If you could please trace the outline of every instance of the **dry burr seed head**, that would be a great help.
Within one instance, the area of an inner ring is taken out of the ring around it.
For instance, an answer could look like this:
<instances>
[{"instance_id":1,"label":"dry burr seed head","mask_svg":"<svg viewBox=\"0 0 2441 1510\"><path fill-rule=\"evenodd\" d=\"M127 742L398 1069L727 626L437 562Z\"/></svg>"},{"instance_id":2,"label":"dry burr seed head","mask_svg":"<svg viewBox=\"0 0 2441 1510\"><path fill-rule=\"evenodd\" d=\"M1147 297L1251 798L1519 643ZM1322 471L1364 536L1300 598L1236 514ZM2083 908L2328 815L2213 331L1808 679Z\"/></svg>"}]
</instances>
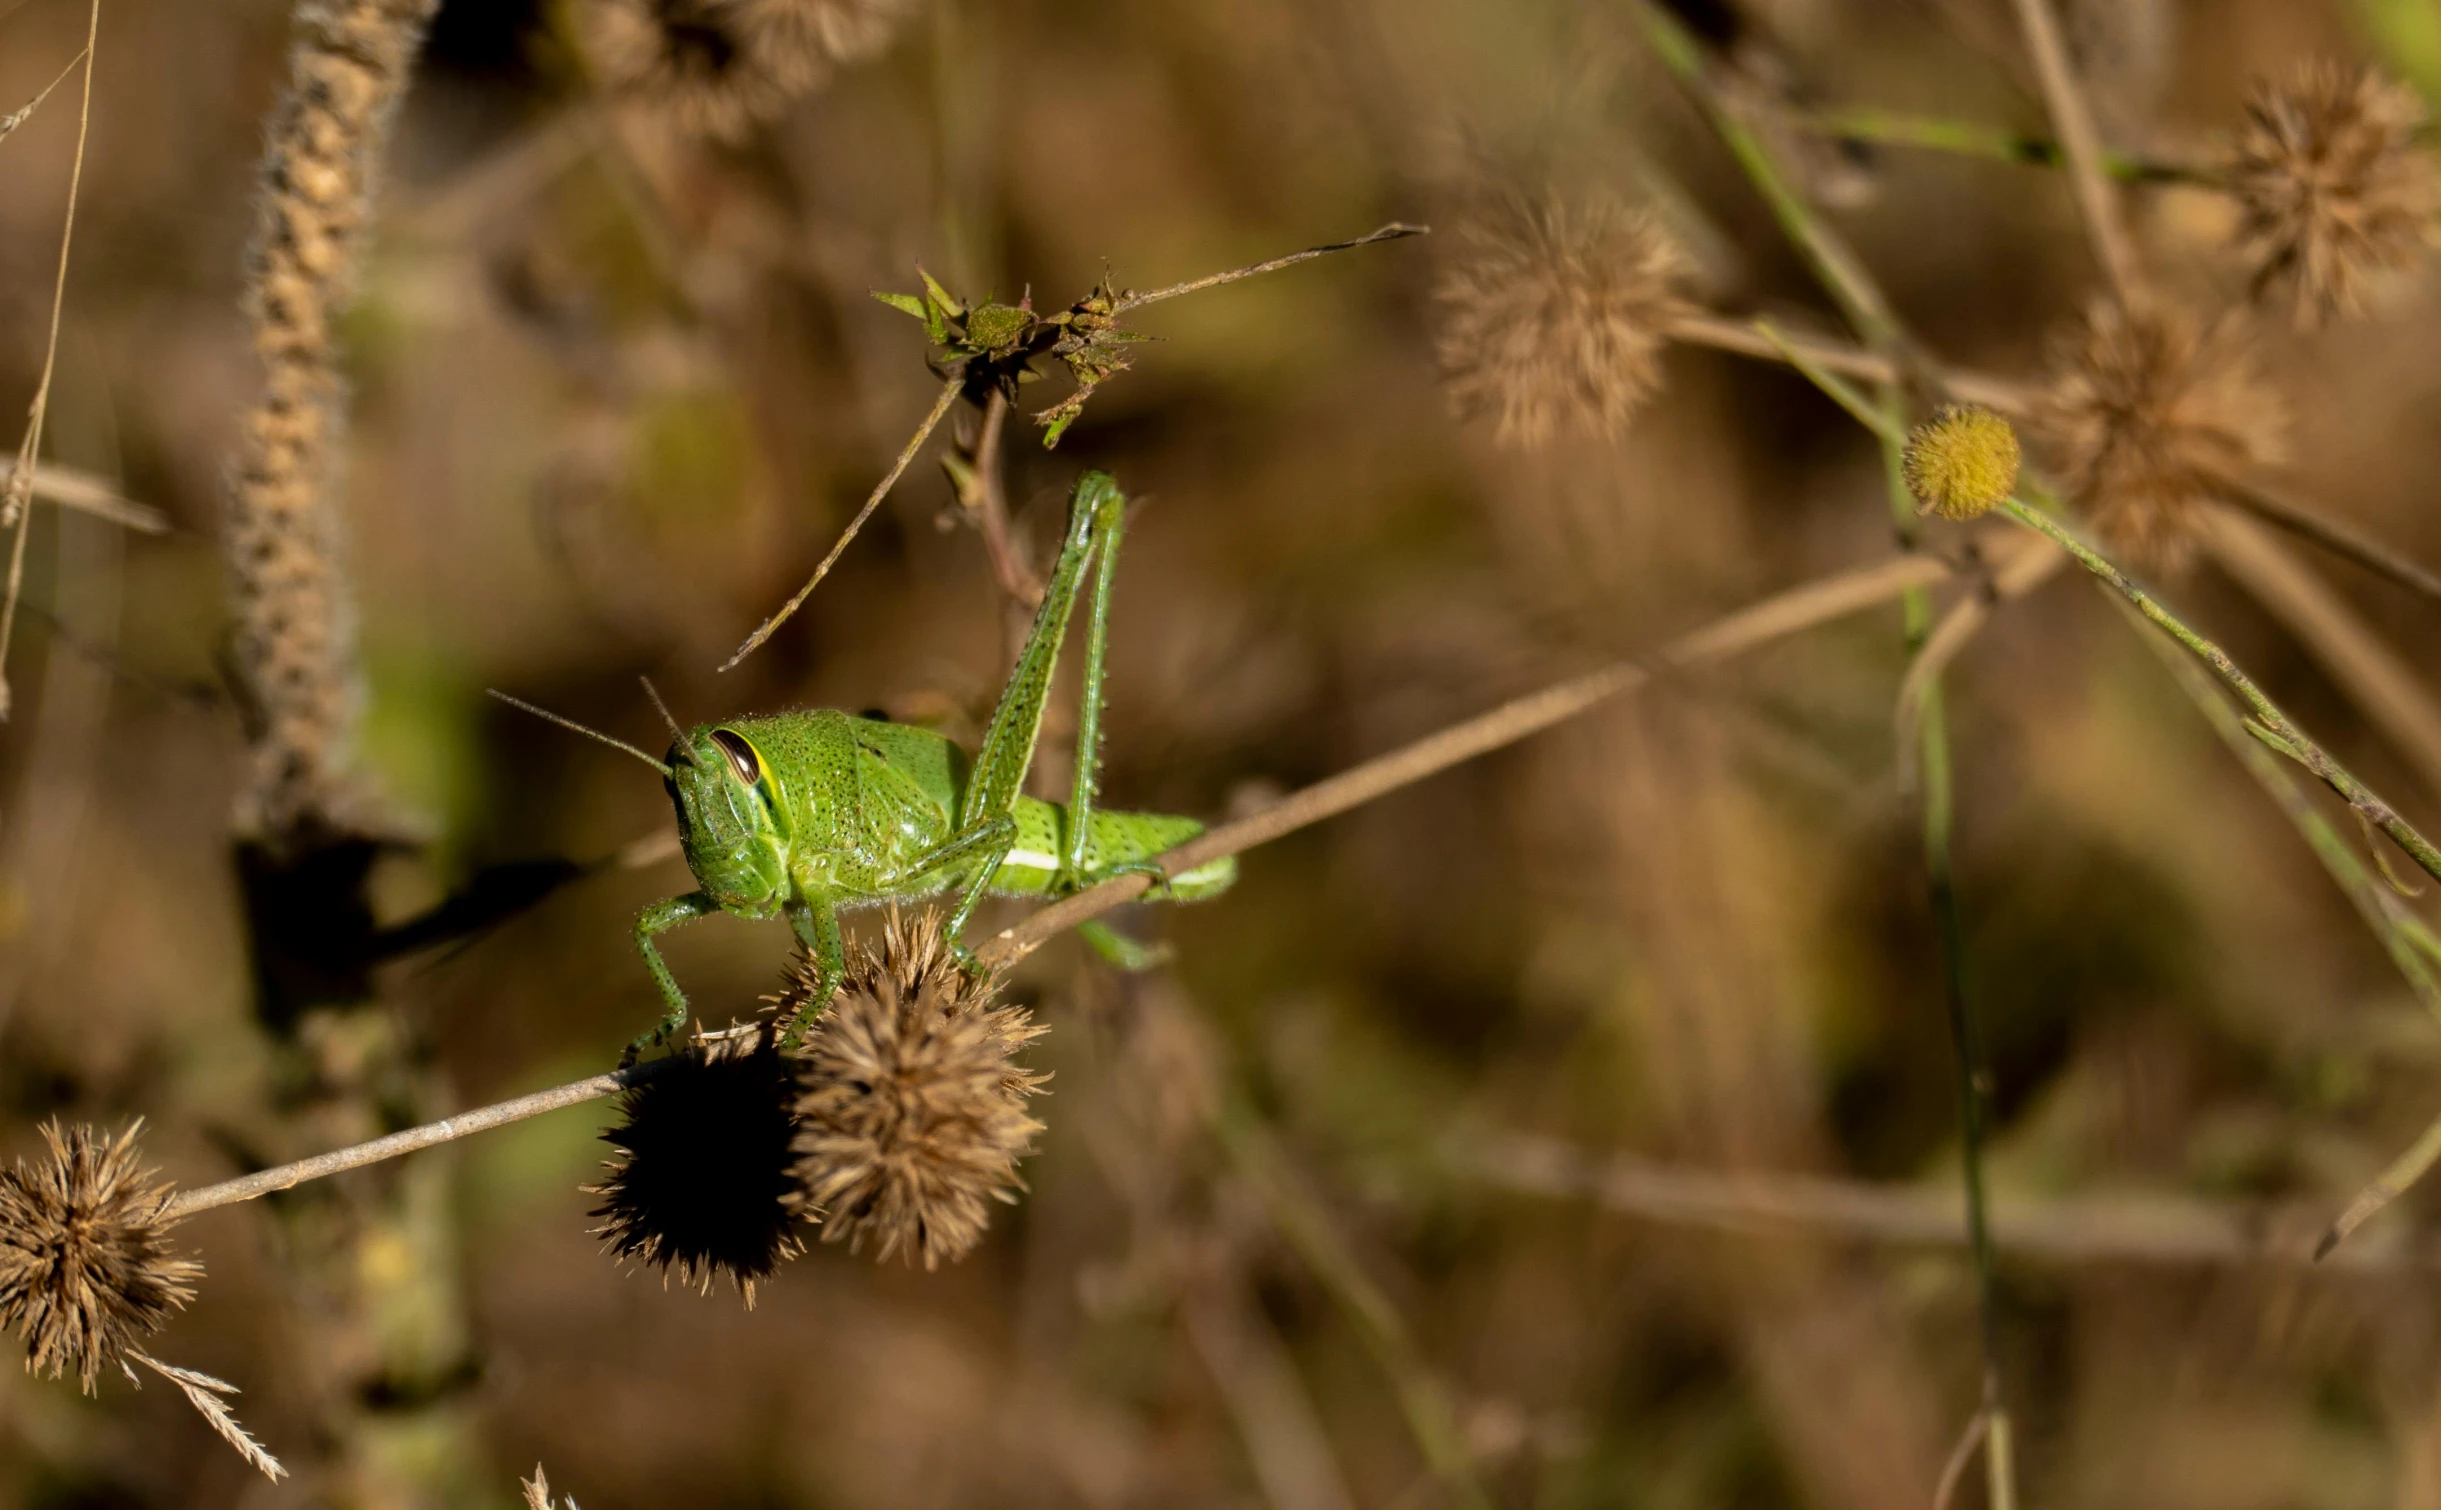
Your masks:
<instances>
[{"instance_id":1,"label":"dry burr seed head","mask_svg":"<svg viewBox=\"0 0 2441 1510\"><path fill-rule=\"evenodd\" d=\"M2367 280L2378 273L2409 267L2421 255L2433 216L2441 207L2441 174L2417 137L2427 115L2416 92L2369 69L2356 71L2325 60L2304 64L2279 84L2259 84L2246 105L2247 123L2230 146L2225 170L2241 211L2236 244L2252 264L2257 298L2284 284L2293 290L2297 324L2307 328L2337 314L2359 312Z\"/></svg>"},{"instance_id":2,"label":"dry burr seed head","mask_svg":"<svg viewBox=\"0 0 2441 1510\"><path fill-rule=\"evenodd\" d=\"M1551 196L1532 201L1509 195L1463 223L1455 239L1459 249L1434 290L1442 321L1435 344L1450 400L1461 416L1491 416L1503 444L1540 447L1562 429L1614 435L1659 386L1659 353L1680 303L1672 289L1688 265L1681 249L1649 214L1604 199L1573 206Z\"/></svg>"},{"instance_id":3,"label":"dry burr seed head","mask_svg":"<svg viewBox=\"0 0 2441 1510\"><path fill-rule=\"evenodd\" d=\"M2285 427L2285 406L2259 378L2239 325L2226 321L2207 329L2184 311L2166 305L2133 314L2100 300L2055 341L2053 380L2037 404L2032 425L2052 454L2066 495L2087 514L2108 547L2135 564L2166 569L2182 564L2195 542L2202 506L2233 478L2281 458Z\"/></svg>"},{"instance_id":4,"label":"dry burr seed head","mask_svg":"<svg viewBox=\"0 0 2441 1510\"><path fill-rule=\"evenodd\" d=\"M848 65L870 59L885 49L913 8L911 0L733 0L741 22L767 46L796 51L819 71L829 65Z\"/></svg>"},{"instance_id":5,"label":"dry burr seed head","mask_svg":"<svg viewBox=\"0 0 2441 1510\"><path fill-rule=\"evenodd\" d=\"M2014 429L2004 417L1982 406L1944 406L1911 432L1903 455L1906 485L1924 510L1955 520L1971 519L1998 507L2014 490L2021 459L2020 445Z\"/></svg>"},{"instance_id":6,"label":"dry burr seed head","mask_svg":"<svg viewBox=\"0 0 2441 1510\"><path fill-rule=\"evenodd\" d=\"M620 1151L602 1184L584 1188L605 1199L591 1214L604 1220L596 1230L615 1257L657 1267L706 1294L717 1276L728 1275L751 1308L757 1282L803 1250L794 1233L799 1211L791 1176L792 1103L797 1093L796 1065L760 1035L752 1039L719 1041L687 1050L658 1075L624 1093L622 1123L602 1136Z\"/></svg>"},{"instance_id":7,"label":"dry burr seed head","mask_svg":"<svg viewBox=\"0 0 2441 1510\"><path fill-rule=\"evenodd\" d=\"M798 1103L797 1177L804 1200L819 1212L825 1241L847 1241L856 1252L871 1238L880 1260L920 1257L928 1269L962 1256L979 1241L988 1223L989 1199L1009 1201L1022 1185L1015 1168L1042 1127L1023 1108L1048 1077L1016 1066L1012 1056L1044 1031L1021 1007L994 1005L995 983L971 981L950 955L937 919L928 914L903 929L894 919L879 950L854 952L848 981L805 1044L805 1090ZM781 1006L783 1015L804 999L804 969Z\"/></svg>"},{"instance_id":8,"label":"dry burr seed head","mask_svg":"<svg viewBox=\"0 0 2441 1510\"><path fill-rule=\"evenodd\" d=\"M89 1394L101 1369L118 1361L192 1299L203 1266L174 1254L157 1214L170 1189L137 1163L138 1121L111 1139L83 1125L64 1132L56 1122L43 1126L49 1159L0 1172L0 1319L28 1345L28 1369L58 1378L71 1365Z\"/></svg>"},{"instance_id":9,"label":"dry burr seed head","mask_svg":"<svg viewBox=\"0 0 2441 1510\"><path fill-rule=\"evenodd\" d=\"M820 83L827 69L819 52L792 42L756 16L768 8L735 0L585 0L580 31L587 55L605 91L666 115L679 129L726 140L742 138L754 125L779 113L791 100Z\"/></svg>"}]
</instances>

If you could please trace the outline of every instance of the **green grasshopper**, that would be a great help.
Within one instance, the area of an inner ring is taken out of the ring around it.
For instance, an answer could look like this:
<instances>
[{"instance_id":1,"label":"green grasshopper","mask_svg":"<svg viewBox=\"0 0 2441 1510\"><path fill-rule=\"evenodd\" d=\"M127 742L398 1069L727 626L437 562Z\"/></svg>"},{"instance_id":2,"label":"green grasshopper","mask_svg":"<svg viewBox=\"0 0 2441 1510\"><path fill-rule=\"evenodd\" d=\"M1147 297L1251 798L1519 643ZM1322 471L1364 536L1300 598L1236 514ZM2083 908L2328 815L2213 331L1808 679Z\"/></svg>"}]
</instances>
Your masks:
<instances>
[{"instance_id":1,"label":"green grasshopper","mask_svg":"<svg viewBox=\"0 0 2441 1510\"><path fill-rule=\"evenodd\" d=\"M798 711L681 729L666 715L674 738L666 760L499 693L503 700L625 751L661 771L675 808L683 851L699 889L649 905L637 918L633 935L666 1004L662 1022L632 1043L630 1053L661 1042L685 1022L688 1002L654 942L659 933L718 911L756 920L784 914L815 966L814 990L781 1035L790 1047L828 1004L847 974L838 914L856 907L958 893L946 932L961 963L978 968L960 935L983 896L1057 897L1127 873L1150 873L1158 882L1147 898L1187 902L1217 895L1235 881L1235 860L1225 857L1172 877L1152 858L1203 831L1202 823L1179 816L1094 809L1108 612L1126 501L1111 477L1091 471L1071 494L1066 534L1035 621L970 764L955 743L935 731L829 710ZM1066 806L1022 796L1065 632L1089 566L1095 567L1082 679L1073 793ZM1142 950L1096 922L1079 929L1097 949L1123 964L1142 964Z\"/></svg>"}]
</instances>

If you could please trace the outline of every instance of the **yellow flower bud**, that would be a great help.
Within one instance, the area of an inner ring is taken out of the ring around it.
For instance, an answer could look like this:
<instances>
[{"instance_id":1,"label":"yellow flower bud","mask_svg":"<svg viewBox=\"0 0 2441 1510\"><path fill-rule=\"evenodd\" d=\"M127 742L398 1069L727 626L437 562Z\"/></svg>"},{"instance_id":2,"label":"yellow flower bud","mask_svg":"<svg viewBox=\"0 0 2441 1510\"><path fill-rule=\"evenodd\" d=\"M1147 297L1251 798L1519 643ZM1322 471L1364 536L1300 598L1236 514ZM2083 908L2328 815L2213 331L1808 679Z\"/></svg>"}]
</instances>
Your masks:
<instances>
[{"instance_id":1,"label":"yellow flower bud","mask_svg":"<svg viewBox=\"0 0 2441 1510\"><path fill-rule=\"evenodd\" d=\"M2008 421L1991 410L1973 406L1945 406L1911 432L1904 453L1904 476L1908 487L1923 509L1954 520L1970 519L1992 510L2012 494L2022 458L2018 438Z\"/></svg>"}]
</instances>

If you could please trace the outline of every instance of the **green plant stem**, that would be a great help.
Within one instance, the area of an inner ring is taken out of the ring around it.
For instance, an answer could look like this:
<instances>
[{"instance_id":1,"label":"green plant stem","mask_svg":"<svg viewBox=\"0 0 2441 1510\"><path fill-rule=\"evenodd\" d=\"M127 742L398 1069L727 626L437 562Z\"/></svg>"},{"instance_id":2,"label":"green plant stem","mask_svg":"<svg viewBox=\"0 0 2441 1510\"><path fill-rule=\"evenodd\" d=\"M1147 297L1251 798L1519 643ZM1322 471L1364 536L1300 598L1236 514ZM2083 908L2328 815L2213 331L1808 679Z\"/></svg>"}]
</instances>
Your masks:
<instances>
[{"instance_id":1,"label":"green plant stem","mask_svg":"<svg viewBox=\"0 0 2441 1510\"><path fill-rule=\"evenodd\" d=\"M1970 1250L1976 1274L1979 1334L1983 1359L1980 1410L1989 1482L1995 1507L2014 1506L2014 1484L2007 1449L2008 1416L2002 1389L2002 1346L1996 1249L1992 1234L1984 1162L1989 1074L1980 1026L1969 997L1966 946L1952 863L1955 795L1943 681L1936 671L1924 680L1914 729L1922 818L1922 843L1930 904L1936 925L1960 1130L1961 1168ZM1880 396L1881 444L1895 529L1904 550L1919 549L1920 517L1904 478L1903 400L1894 386L1886 384ZM1930 590L1918 586L1903 599L1905 644L1911 656L1921 655L1933 627Z\"/></svg>"},{"instance_id":2,"label":"green plant stem","mask_svg":"<svg viewBox=\"0 0 2441 1510\"><path fill-rule=\"evenodd\" d=\"M2010 518L2049 537L2069 551L2087 570L2120 593L2146 619L2167 632L2211 668L2233 690L2263 727L2280 741L2283 749L2385 834L2429 875L2441 880L2441 851L2294 723L2218 645L2190 627L2057 520L2013 497L2000 507Z\"/></svg>"},{"instance_id":3,"label":"green plant stem","mask_svg":"<svg viewBox=\"0 0 2441 1510\"><path fill-rule=\"evenodd\" d=\"M2064 168L2066 158L2056 139L1980 122L1911 114L1869 106L1839 110L1785 113L1783 119L1798 129L1844 141L1904 146L2044 168ZM2104 150L2101 163L2111 177L2130 183L2179 183L2221 188L2219 176L2201 165Z\"/></svg>"}]
</instances>

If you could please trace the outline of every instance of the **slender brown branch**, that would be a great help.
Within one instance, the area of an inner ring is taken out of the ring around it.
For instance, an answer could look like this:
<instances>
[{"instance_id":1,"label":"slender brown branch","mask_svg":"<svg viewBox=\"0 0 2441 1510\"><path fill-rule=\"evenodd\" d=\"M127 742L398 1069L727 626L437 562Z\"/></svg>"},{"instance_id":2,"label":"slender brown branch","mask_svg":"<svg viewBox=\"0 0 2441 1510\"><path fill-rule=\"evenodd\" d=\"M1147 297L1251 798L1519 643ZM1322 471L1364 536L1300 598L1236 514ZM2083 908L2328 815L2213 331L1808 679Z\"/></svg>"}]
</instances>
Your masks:
<instances>
[{"instance_id":1,"label":"slender brown branch","mask_svg":"<svg viewBox=\"0 0 2441 1510\"><path fill-rule=\"evenodd\" d=\"M727 661L716 669L722 673L732 669L759 647L804 604L905 471L947 413L962 388L962 379L954 376L945 382L935 403L885 475L803 586L778 610L761 624Z\"/></svg>"},{"instance_id":2,"label":"slender brown branch","mask_svg":"<svg viewBox=\"0 0 2441 1510\"><path fill-rule=\"evenodd\" d=\"M1760 1236L1801 1229L1903 1246L1965 1247L1968 1235L1958 1192L1783 1173L1697 1169L1587 1152L1567 1143L1539 1137L1472 1133L1453 1141L1453 1157L1463 1171L1506 1189L1539 1195L1589 1198L1606 1209L1652 1221ZM2308 1268L2313 1227L2303 1207L2291 1214L2205 1202L2170 1194L2035 1199L2003 1196L1993 1203L1992 1224L1997 1244L2011 1254L2077 1263ZM2430 1243L2389 1242L2345 1250L2331 1267L2378 1273L2441 1270L2441 1249Z\"/></svg>"},{"instance_id":3,"label":"slender brown branch","mask_svg":"<svg viewBox=\"0 0 2441 1510\"><path fill-rule=\"evenodd\" d=\"M1116 315L1148 304L1247 279L1330 254L1390 240L1428 234L1430 227L1393 222L1355 239L1318 246L1234 270L1218 273L1144 293L1129 293L1115 302L1110 313Z\"/></svg>"},{"instance_id":4,"label":"slender brown branch","mask_svg":"<svg viewBox=\"0 0 2441 1510\"><path fill-rule=\"evenodd\" d=\"M1712 662L1878 603L1950 574L1949 564L1929 557L1906 556L1825 578L1756 603L1670 644L1649 662L1621 662L1542 689L1301 790L1260 813L1213 829L1157 857L1154 863L1171 876L1279 838L1568 720L1616 696L1643 686L1654 674ZM1155 883L1145 874L1131 874L1098 885L1040 909L987 942L976 955L993 968L1011 963L1056 934L1141 896Z\"/></svg>"},{"instance_id":5,"label":"slender brown branch","mask_svg":"<svg viewBox=\"0 0 2441 1510\"><path fill-rule=\"evenodd\" d=\"M2141 307L2149 303L2149 292L2107 175L2104 154L2087 100L2074 75L2050 0L2016 0L2016 7L2045 99L2062 147L2080 210L2098 259L2123 306Z\"/></svg>"},{"instance_id":6,"label":"slender brown branch","mask_svg":"<svg viewBox=\"0 0 2441 1510\"><path fill-rule=\"evenodd\" d=\"M1914 786L1912 763L1919 741L1917 730L1929 696L1942 672L1964 651L2000 603L2028 595L2068 564L2068 554L2038 537L2030 537L1994 571L1989 591L1963 598L1934 626L1909 666L1896 699L1897 748L1902 766L1902 785Z\"/></svg>"},{"instance_id":7,"label":"slender brown branch","mask_svg":"<svg viewBox=\"0 0 2441 1510\"><path fill-rule=\"evenodd\" d=\"M161 1218L174 1221L217 1207L242 1202L559 1109L606 1097L650 1079L677 1060L673 1055L460 1114L374 1140L177 1194L162 1207Z\"/></svg>"}]
</instances>

